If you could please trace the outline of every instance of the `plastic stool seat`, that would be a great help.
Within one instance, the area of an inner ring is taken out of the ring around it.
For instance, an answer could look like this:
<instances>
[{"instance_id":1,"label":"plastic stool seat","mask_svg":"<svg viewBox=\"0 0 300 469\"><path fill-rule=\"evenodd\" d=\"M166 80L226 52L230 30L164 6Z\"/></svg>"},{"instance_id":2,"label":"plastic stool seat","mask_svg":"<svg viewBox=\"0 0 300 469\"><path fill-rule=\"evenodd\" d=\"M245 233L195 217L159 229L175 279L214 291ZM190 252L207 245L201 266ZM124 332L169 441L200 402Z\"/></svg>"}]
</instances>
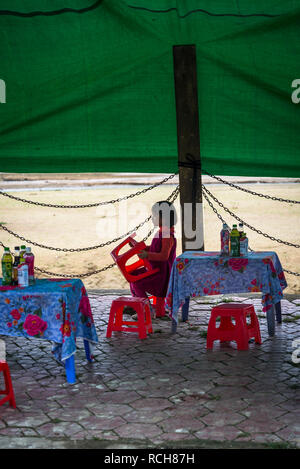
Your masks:
<instances>
[{"instance_id":1,"label":"plastic stool seat","mask_svg":"<svg viewBox=\"0 0 300 469\"><path fill-rule=\"evenodd\" d=\"M110 338L113 331L138 332L140 339L147 339L147 333L153 333L149 300L147 298L131 297L120 297L112 301L107 330L106 337ZM136 310L137 314L137 320L128 321L123 319L123 312L124 306L129 306Z\"/></svg>"},{"instance_id":2,"label":"plastic stool seat","mask_svg":"<svg viewBox=\"0 0 300 469\"><path fill-rule=\"evenodd\" d=\"M4 394L5 396L4 398L0 399L0 405L8 401L11 407L16 408L16 404L11 378L8 364L6 362L0 361L0 371L3 372L5 384L5 388L4 390L0 390L0 394Z\"/></svg>"},{"instance_id":3,"label":"plastic stool seat","mask_svg":"<svg viewBox=\"0 0 300 469\"><path fill-rule=\"evenodd\" d=\"M256 343L261 344L261 338L259 324L254 308L252 304L225 303L212 308L211 315L208 325L206 349L212 349L214 340L227 341L236 341L238 350L249 350L249 339L254 337ZM216 325L217 317L220 317L220 324L218 328ZM247 322L247 316L250 316L251 321L249 325ZM235 321L235 324L232 323L232 317Z\"/></svg>"}]
</instances>

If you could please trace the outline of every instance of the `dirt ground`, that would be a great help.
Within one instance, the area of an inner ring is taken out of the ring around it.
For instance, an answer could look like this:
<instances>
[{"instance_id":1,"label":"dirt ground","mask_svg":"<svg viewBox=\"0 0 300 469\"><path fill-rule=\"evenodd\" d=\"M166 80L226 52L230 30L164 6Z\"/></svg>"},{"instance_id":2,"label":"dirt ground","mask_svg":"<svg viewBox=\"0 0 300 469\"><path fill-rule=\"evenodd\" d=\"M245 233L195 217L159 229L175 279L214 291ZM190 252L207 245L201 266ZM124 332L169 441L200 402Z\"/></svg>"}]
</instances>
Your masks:
<instances>
[{"instance_id":1,"label":"dirt ground","mask_svg":"<svg viewBox=\"0 0 300 469\"><path fill-rule=\"evenodd\" d=\"M24 237L28 242L22 241L1 229L0 240L13 251L14 246L24 244L31 247L35 255L35 265L53 273L52 277L62 274L79 276L107 266L113 262L110 251L122 241L117 241L100 248L77 252L68 252L45 249L33 245L34 242L50 247L71 249L92 247L120 237L147 218L151 212L151 207L156 201L166 199L176 186L167 184L140 195L118 203L88 208L52 208L28 204L5 197L0 197L0 223L18 235ZM291 243L300 244L300 205L282 202L254 196L222 184L207 184L208 190L229 209L250 225L269 235ZM55 188L55 190L39 190L34 187L27 191L8 192L9 194L29 200L59 205L86 204L97 203L114 199L134 193L144 188L138 185L126 186L88 187L84 185L76 190ZM284 269L300 273L300 249L273 241L247 228L250 247L254 250L276 251ZM82 279L87 289L118 289L128 288L128 284L116 266L105 271ZM300 200L300 183L290 183L246 184L242 186L263 194L293 200ZM221 222L204 200L204 243L206 251L220 249L220 238ZM300 293L300 278L286 273L288 287L284 293ZM151 220L137 230L136 239L141 240L152 227ZM236 221L214 202L212 202L230 226ZM179 222L176 227L176 236L178 240L177 255L181 254L181 230ZM174 204L179 215L179 196ZM44 273L36 277L47 277Z\"/></svg>"}]
</instances>

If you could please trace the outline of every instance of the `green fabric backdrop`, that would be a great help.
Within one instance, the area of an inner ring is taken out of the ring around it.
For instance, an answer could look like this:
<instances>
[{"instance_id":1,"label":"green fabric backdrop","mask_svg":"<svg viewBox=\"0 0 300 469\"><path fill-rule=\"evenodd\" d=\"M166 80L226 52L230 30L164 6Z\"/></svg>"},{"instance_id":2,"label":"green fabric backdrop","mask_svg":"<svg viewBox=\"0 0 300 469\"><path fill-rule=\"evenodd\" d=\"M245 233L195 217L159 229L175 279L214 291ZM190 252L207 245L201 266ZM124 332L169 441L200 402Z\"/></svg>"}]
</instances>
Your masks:
<instances>
[{"instance_id":1,"label":"green fabric backdrop","mask_svg":"<svg viewBox=\"0 0 300 469\"><path fill-rule=\"evenodd\" d=\"M6 83L6 103L0 103L0 172L177 172L177 145L172 46L177 44L196 44L197 63L202 168L214 174L226 175L275 176L300 177L300 105L292 102L292 81L300 77L300 8L299 1L253 0L127 0L25 0L0 0L0 78ZM70 9L53 14L63 8Z\"/></svg>"}]
</instances>

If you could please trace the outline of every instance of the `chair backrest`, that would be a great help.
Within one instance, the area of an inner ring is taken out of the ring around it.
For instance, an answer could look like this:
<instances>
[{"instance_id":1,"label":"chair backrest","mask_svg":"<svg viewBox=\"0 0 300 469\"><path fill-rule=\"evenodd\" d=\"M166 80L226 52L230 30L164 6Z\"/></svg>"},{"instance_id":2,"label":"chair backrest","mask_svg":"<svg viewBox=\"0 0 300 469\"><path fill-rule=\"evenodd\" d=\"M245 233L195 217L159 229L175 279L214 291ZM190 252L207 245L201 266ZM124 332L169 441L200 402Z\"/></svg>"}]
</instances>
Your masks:
<instances>
[{"instance_id":1,"label":"chair backrest","mask_svg":"<svg viewBox=\"0 0 300 469\"><path fill-rule=\"evenodd\" d=\"M0 361L4 361L5 363L6 359L6 345L4 341L5 340L0 339Z\"/></svg>"},{"instance_id":2,"label":"chair backrest","mask_svg":"<svg viewBox=\"0 0 300 469\"><path fill-rule=\"evenodd\" d=\"M123 241L110 253L112 257L118 266L123 275L128 282L134 282L143 278L148 277L153 274L159 272L159 268L153 268L150 263L147 259L141 259L127 266L127 261L132 257L142 250L146 248L146 244L142 241L138 242L133 239L135 233L131 236L130 236ZM124 253L120 255L119 252L127 243L131 248ZM146 271L139 273L140 267ZM136 274L131 274L134 270Z\"/></svg>"}]
</instances>

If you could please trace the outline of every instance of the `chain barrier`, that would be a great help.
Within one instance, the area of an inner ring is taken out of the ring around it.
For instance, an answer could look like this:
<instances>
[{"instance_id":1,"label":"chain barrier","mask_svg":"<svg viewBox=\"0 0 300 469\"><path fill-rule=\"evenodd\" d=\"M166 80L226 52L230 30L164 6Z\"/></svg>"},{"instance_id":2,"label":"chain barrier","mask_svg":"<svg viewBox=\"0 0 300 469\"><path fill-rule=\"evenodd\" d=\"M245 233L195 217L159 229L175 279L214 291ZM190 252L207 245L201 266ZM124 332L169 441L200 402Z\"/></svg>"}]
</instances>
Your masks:
<instances>
[{"instance_id":1,"label":"chain barrier","mask_svg":"<svg viewBox=\"0 0 300 469\"><path fill-rule=\"evenodd\" d=\"M234 214L217 199L212 195L208 189L203 186L203 190L210 195L211 198L217 203L228 213L234 218L236 219L252 230L264 236L265 237L282 244L297 248L300 248L300 245L295 244L285 241L279 239L262 232L262 231L255 228L250 225Z\"/></svg>"},{"instance_id":2,"label":"chain barrier","mask_svg":"<svg viewBox=\"0 0 300 469\"><path fill-rule=\"evenodd\" d=\"M289 200L289 199L278 198L274 196L271 196L255 192L245 188L238 186L238 185L225 180L217 176L211 174L202 169L203 172L212 178L216 179L217 180L222 183L229 185L229 186L253 195L272 200L277 201L293 204L300 204L300 201Z\"/></svg>"},{"instance_id":3,"label":"chain barrier","mask_svg":"<svg viewBox=\"0 0 300 469\"><path fill-rule=\"evenodd\" d=\"M105 205L112 204L125 200L132 198L141 194L143 194L152 189L161 185L177 175L177 173L174 173L160 181L155 183L150 186L127 196L122 197L110 201L106 201L97 203L78 205L66 205L48 204L25 199L18 197L12 195L0 190L0 194L9 198L26 203L45 207L58 208L84 208L97 207Z\"/></svg>"},{"instance_id":4,"label":"chain barrier","mask_svg":"<svg viewBox=\"0 0 300 469\"><path fill-rule=\"evenodd\" d=\"M222 222L222 223L226 223L229 227L229 225L218 212L216 208L214 206L205 192L206 190L210 195L220 206L232 216L247 226L260 234L264 234L258 230L257 230L251 227L251 226L244 222L238 217L231 212L220 202L203 186L203 190L204 189L202 193L205 199L208 203L211 208L217 216ZM291 274L291 275L300 276L300 273L296 273L286 269L283 269L285 272ZM249 247L248 247L251 252L255 252L249 246ZM286 244L286 243L282 241L282 243ZM266 235L264 235L268 237L270 236ZM276 240L277 241L275 237L274 240ZM269 238L273 239L272 237Z\"/></svg>"},{"instance_id":5,"label":"chain barrier","mask_svg":"<svg viewBox=\"0 0 300 469\"><path fill-rule=\"evenodd\" d=\"M151 219L151 215L142 222L135 227L130 230L126 233L114 239L95 246L88 247L84 248L59 248L48 246L43 245L27 239L17 234L5 226L0 224L0 228L7 232L13 236L31 245L46 249L58 251L69 252L78 252L92 250L100 248L108 245L120 240L126 236L128 236L132 233L137 230L147 222ZM166 200L171 202L172 197L175 196L174 201L177 196L179 191L179 184Z\"/></svg>"},{"instance_id":6,"label":"chain barrier","mask_svg":"<svg viewBox=\"0 0 300 469\"><path fill-rule=\"evenodd\" d=\"M107 245L119 240L127 236L128 236L150 220L151 216L149 216L141 223L120 237L97 246L89 248L73 249L69 249L53 248L44 246L37 243L34 243L22 237L16 235L5 227L1 226L0 227L4 229L20 239L24 240L30 244L37 245L37 246L60 251L79 251L93 249ZM54 273L41 268L35 267L35 270L48 275L56 277L71 278L83 278L97 274L107 270L115 266L117 264L113 263L102 268L88 273L82 274L70 275ZM179 193L179 184L166 200L172 203L175 201ZM146 241L154 231L154 226L147 234L143 239L143 241ZM4 247L3 243L0 240L0 244Z\"/></svg>"}]
</instances>

